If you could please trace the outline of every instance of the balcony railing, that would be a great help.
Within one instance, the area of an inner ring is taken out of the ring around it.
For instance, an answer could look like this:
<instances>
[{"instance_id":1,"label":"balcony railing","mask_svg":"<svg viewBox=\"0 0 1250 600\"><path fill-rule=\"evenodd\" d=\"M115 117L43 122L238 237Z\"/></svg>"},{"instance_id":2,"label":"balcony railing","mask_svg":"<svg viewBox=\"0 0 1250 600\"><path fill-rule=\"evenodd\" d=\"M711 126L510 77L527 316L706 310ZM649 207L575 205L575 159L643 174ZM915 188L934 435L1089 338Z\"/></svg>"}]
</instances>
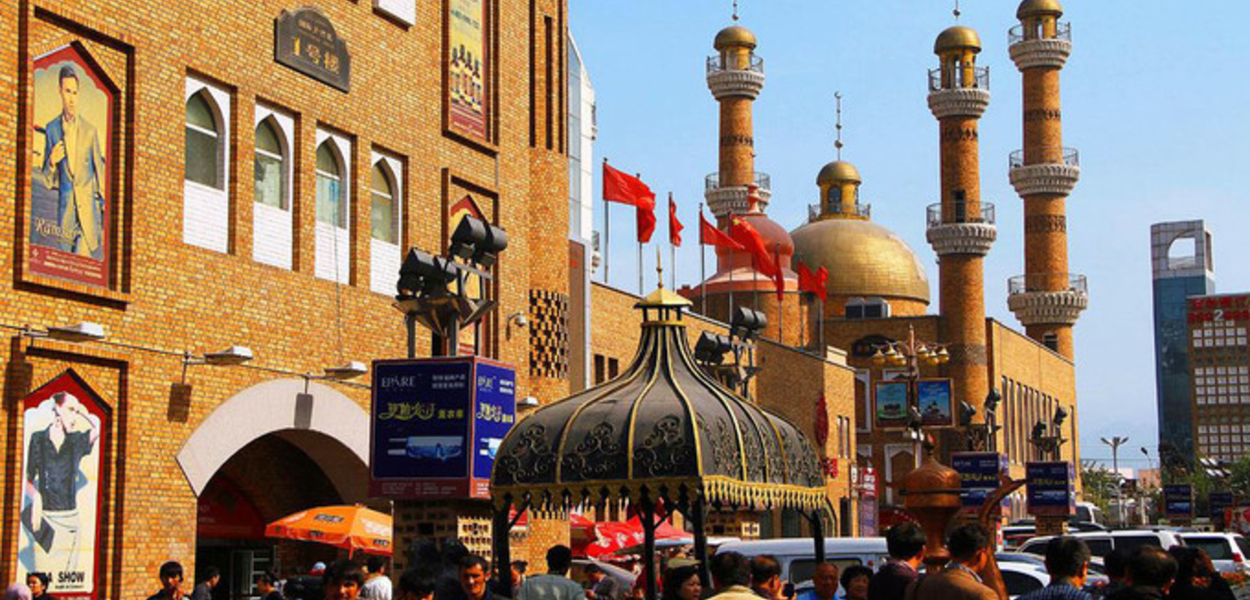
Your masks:
<instances>
[{"instance_id":1,"label":"balcony railing","mask_svg":"<svg viewBox=\"0 0 1250 600\"><path fill-rule=\"evenodd\" d=\"M943 225L963 223L981 223L993 225L996 221L995 206L990 202L980 202L980 216L970 215L966 209L966 202L953 202L954 218L948 221L943 221L943 207L942 203L932 204L927 207L927 230Z\"/></svg>"},{"instance_id":2,"label":"balcony railing","mask_svg":"<svg viewBox=\"0 0 1250 600\"><path fill-rule=\"evenodd\" d=\"M1068 273L1035 273L1011 277L1008 281L1009 295L1014 295L1037 292L1073 292L1081 294L1088 294L1087 279L1084 275Z\"/></svg>"},{"instance_id":3,"label":"balcony railing","mask_svg":"<svg viewBox=\"0 0 1250 600\"><path fill-rule=\"evenodd\" d=\"M771 175L761 172L755 172L753 182L762 190L771 190ZM711 191L722 187L720 183L720 177L719 172L709 174L705 178L705 191Z\"/></svg>"},{"instance_id":4,"label":"balcony railing","mask_svg":"<svg viewBox=\"0 0 1250 600\"><path fill-rule=\"evenodd\" d=\"M715 73L726 71L751 71L764 74L764 62L762 57L752 54L750 54L745 68L740 65L740 57L736 56L731 56L713 55L708 57L706 63L706 70L709 75Z\"/></svg>"},{"instance_id":5,"label":"balcony railing","mask_svg":"<svg viewBox=\"0 0 1250 600\"><path fill-rule=\"evenodd\" d=\"M1048 37L1043 34L1042 27L1040 23L1027 27L1023 24L1012 27L1009 31L1009 45L1013 45L1028 40L1051 39L1061 40L1071 42L1071 26L1070 22L1058 22L1056 25L1056 32L1054 36Z\"/></svg>"},{"instance_id":6,"label":"balcony railing","mask_svg":"<svg viewBox=\"0 0 1250 600\"><path fill-rule=\"evenodd\" d=\"M824 214L835 215L847 214L865 218L871 218L871 205L866 203L857 203L851 211L844 211L841 203L832 205L827 212L823 210L821 204L810 204L808 208L809 217L808 222L819 220Z\"/></svg>"},{"instance_id":7,"label":"balcony railing","mask_svg":"<svg viewBox=\"0 0 1250 600\"><path fill-rule=\"evenodd\" d=\"M1049 156L1061 156L1060 161L1048 160L1039 160L1035 157L1029 157L1032 159L1026 161L1024 150L1017 150L1011 153L1009 159L1009 169L1016 169L1026 166L1042 164L1061 164L1072 167L1080 167L1079 153L1076 149L1070 148L1061 148L1045 147L1040 149L1039 153L1044 157Z\"/></svg>"},{"instance_id":8,"label":"balcony railing","mask_svg":"<svg viewBox=\"0 0 1250 600\"><path fill-rule=\"evenodd\" d=\"M990 85L989 72L989 67L956 67L945 72L941 68L929 70L929 92L957 89L978 89L989 90Z\"/></svg>"}]
</instances>

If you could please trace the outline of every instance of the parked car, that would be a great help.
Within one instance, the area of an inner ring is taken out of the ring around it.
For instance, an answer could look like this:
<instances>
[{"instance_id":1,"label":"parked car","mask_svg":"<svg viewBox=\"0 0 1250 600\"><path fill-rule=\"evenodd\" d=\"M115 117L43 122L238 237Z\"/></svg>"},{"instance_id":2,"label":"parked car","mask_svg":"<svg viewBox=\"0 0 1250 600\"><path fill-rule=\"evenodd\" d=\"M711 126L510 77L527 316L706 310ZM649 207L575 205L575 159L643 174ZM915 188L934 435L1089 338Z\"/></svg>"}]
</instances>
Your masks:
<instances>
[{"instance_id":1,"label":"parked car","mask_svg":"<svg viewBox=\"0 0 1250 600\"><path fill-rule=\"evenodd\" d=\"M781 563L782 571L781 577L782 581L798 584L811 580L816 565L814 542L810 537L766 540L730 542L722 545L717 549L717 553L732 551L750 557L771 553ZM840 570L853 565L863 565L875 569L889 558L885 538L881 537L866 538L826 538L825 543L826 560L838 565Z\"/></svg>"},{"instance_id":2,"label":"parked car","mask_svg":"<svg viewBox=\"0 0 1250 600\"><path fill-rule=\"evenodd\" d=\"M1159 529L1153 530L1123 530L1099 532L1078 532L1069 534L1085 541L1094 556L1103 558L1114 549L1121 549L1130 552L1142 545L1154 545L1166 549L1176 545L1183 545L1182 539L1176 532ZM1045 552L1046 545L1053 536L1033 537L1022 544L1017 551L1042 556Z\"/></svg>"},{"instance_id":3,"label":"parked car","mask_svg":"<svg viewBox=\"0 0 1250 600\"><path fill-rule=\"evenodd\" d=\"M1229 572L1250 571L1250 543L1241 534L1229 533L1181 533L1180 536L1186 545L1204 550L1211 558L1218 571L1224 573Z\"/></svg>"},{"instance_id":4,"label":"parked car","mask_svg":"<svg viewBox=\"0 0 1250 600\"><path fill-rule=\"evenodd\" d=\"M999 561L998 566L1006 586L1009 598L1013 600L1020 596L1044 587L1049 584L1050 578L1044 567L1026 562L1010 561Z\"/></svg>"}]
</instances>

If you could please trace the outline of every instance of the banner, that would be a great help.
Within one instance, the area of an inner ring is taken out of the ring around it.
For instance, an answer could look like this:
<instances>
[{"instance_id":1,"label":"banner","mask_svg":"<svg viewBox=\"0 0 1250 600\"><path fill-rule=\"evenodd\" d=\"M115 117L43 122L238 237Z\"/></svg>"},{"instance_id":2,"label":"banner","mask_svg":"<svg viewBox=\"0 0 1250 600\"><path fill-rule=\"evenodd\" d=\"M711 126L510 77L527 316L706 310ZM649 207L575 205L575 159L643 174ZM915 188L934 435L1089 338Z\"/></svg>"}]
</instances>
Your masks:
<instances>
[{"instance_id":1,"label":"banner","mask_svg":"<svg viewBox=\"0 0 1250 600\"><path fill-rule=\"evenodd\" d=\"M488 141L487 126L488 87L490 62L486 50L486 13L485 0L448 0L449 13L448 18L449 40L447 72L450 129L459 134L482 141Z\"/></svg>"},{"instance_id":2,"label":"banner","mask_svg":"<svg viewBox=\"0 0 1250 600\"><path fill-rule=\"evenodd\" d=\"M908 418L908 392L909 384L905 381L880 381L875 384L874 389L876 428L902 428L906 426Z\"/></svg>"},{"instance_id":3,"label":"banner","mask_svg":"<svg viewBox=\"0 0 1250 600\"><path fill-rule=\"evenodd\" d=\"M31 273L98 287L109 286L110 243L109 226L113 213L109 173L113 165L114 105L117 90L80 44L73 43L33 60L33 109L34 137L32 145L28 267Z\"/></svg>"},{"instance_id":4,"label":"banner","mask_svg":"<svg viewBox=\"0 0 1250 600\"><path fill-rule=\"evenodd\" d=\"M459 498L488 498L490 473L496 450L515 420L515 374L513 368L478 357L460 357L388 361L375 361L371 429L371 494L382 497L417 499Z\"/></svg>"},{"instance_id":5,"label":"banner","mask_svg":"<svg viewBox=\"0 0 1250 600\"><path fill-rule=\"evenodd\" d=\"M952 379L922 379L916 382L917 392L917 405L920 412L923 426L927 428L940 427L954 427L954 421Z\"/></svg>"},{"instance_id":6,"label":"banner","mask_svg":"<svg viewBox=\"0 0 1250 600\"><path fill-rule=\"evenodd\" d=\"M93 600L99 596L96 584L99 565L97 547L100 541L102 492L101 475L111 409L70 369L54 379L23 400L22 474L23 480L20 515L17 581L24 582L30 573L47 573L50 579L49 592L60 600Z\"/></svg>"},{"instance_id":7,"label":"banner","mask_svg":"<svg viewBox=\"0 0 1250 600\"><path fill-rule=\"evenodd\" d=\"M1027 494L1027 513L1036 516L1069 516L1075 514L1075 502L1074 487L1075 471L1072 464L1067 462L1031 462L1026 464Z\"/></svg>"},{"instance_id":8,"label":"banner","mask_svg":"<svg viewBox=\"0 0 1250 600\"><path fill-rule=\"evenodd\" d=\"M1007 455L989 452L984 453L963 452L951 454L951 466L961 475L961 499L965 508L979 509L984 503L988 496L996 490L1000 484L1000 476L1008 473L1008 460ZM1003 506L1008 505L1008 500L1005 496L1002 501Z\"/></svg>"},{"instance_id":9,"label":"banner","mask_svg":"<svg viewBox=\"0 0 1250 600\"><path fill-rule=\"evenodd\" d=\"M1234 493L1227 491L1211 491L1208 496L1209 516L1213 522L1223 525L1225 517L1225 510L1235 505Z\"/></svg>"},{"instance_id":10,"label":"banner","mask_svg":"<svg viewBox=\"0 0 1250 600\"><path fill-rule=\"evenodd\" d=\"M1166 518L1170 520L1188 521L1193 519L1194 515L1193 488L1188 484L1170 484L1163 487L1163 493Z\"/></svg>"}]
</instances>

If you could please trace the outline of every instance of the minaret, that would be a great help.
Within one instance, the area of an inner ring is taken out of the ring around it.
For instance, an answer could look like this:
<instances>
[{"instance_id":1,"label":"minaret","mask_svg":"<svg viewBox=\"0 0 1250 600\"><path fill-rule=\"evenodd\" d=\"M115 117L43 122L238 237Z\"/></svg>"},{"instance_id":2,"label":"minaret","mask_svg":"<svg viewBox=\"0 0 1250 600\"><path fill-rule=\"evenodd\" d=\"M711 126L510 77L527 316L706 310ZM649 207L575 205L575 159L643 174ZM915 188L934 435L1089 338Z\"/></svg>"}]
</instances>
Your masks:
<instances>
[{"instance_id":1,"label":"minaret","mask_svg":"<svg viewBox=\"0 0 1250 600\"><path fill-rule=\"evenodd\" d=\"M927 237L939 258L940 280L940 306L942 341L949 344L950 359L946 371L955 381L955 399L967 402L981 413L988 386L983 260L996 237L993 206L980 200L978 121L989 105L988 68L976 66L976 55L982 50L979 36L973 29L955 25L942 32L935 42L935 52L940 59L940 68L930 71L928 105L940 124L941 203L929 207Z\"/></svg>"},{"instance_id":2,"label":"minaret","mask_svg":"<svg viewBox=\"0 0 1250 600\"><path fill-rule=\"evenodd\" d=\"M753 53L757 43L756 37L749 29L736 24L719 31L713 44L717 54L708 58L706 78L709 89L719 104L720 120L719 153L719 172L707 176L705 183L705 198L719 225L724 227L730 214L747 212L747 185L753 183L759 187L761 209L766 207L771 193L767 176L757 175L754 170L754 149L752 107L763 87L765 79L762 59Z\"/></svg>"},{"instance_id":3,"label":"minaret","mask_svg":"<svg viewBox=\"0 0 1250 600\"><path fill-rule=\"evenodd\" d=\"M1070 360L1074 357L1072 329L1088 302L1086 278L1069 272L1065 204L1080 175L1078 152L1063 147L1062 135L1059 75L1071 51L1070 24L1058 22L1063 12L1058 0L1023 0L1016 15L1022 23L1010 31L1010 55L1023 75L1023 149L1012 153L1010 160L1010 181L1025 203L1025 274L1009 280L1009 307L1024 326L1028 335Z\"/></svg>"}]
</instances>

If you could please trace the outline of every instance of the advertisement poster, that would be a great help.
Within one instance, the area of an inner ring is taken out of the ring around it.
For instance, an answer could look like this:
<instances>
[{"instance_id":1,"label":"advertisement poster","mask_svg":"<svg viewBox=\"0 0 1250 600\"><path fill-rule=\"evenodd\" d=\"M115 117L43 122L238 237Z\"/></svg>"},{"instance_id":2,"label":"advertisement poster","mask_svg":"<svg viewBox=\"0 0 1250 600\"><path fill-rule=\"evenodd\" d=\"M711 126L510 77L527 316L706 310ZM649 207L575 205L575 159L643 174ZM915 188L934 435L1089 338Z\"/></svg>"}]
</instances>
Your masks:
<instances>
[{"instance_id":1,"label":"advertisement poster","mask_svg":"<svg viewBox=\"0 0 1250 600\"><path fill-rule=\"evenodd\" d=\"M1075 476L1072 464L1065 462L1031 462L1026 464L1027 494L1027 513L1036 516L1069 516L1075 513L1073 481Z\"/></svg>"},{"instance_id":2,"label":"advertisement poster","mask_svg":"<svg viewBox=\"0 0 1250 600\"><path fill-rule=\"evenodd\" d=\"M512 368L476 357L463 357L374 362L371 444L372 494L383 497L420 499L484 497L487 493L494 453L515 419L515 376Z\"/></svg>"},{"instance_id":3,"label":"advertisement poster","mask_svg":"<svg viewBox=\"0 0 1250 600\"><path fill-rule=\"evenodd\" d=\"M449 87L450 127L453 131L478 140L487 141L487 70L489 66L485 43L486 21L485 0L449 0L449 53L447 78Z\"/></svg>"},{"instance_id":4,"label":"advertisement poster","mask_svg":"<svg viewBox=\"0 0 1250 600\"><path fill-rule=\"evenodd\" d=\"M23 401L22 470L23 474L17 580L24 582L29 573L45 573L50 577L49 592L60 600L86 600L96 598L97 550L100 529L101 477L105 439L109 418L109 407L72 371L67 371L40 388Z\"/></svg>"},{"instance_id":5,"label":"advertisement poster","mask_svg":"<svg viewBox=\"0 0 1250 600\"><path fill-rule=\"evenodd\" d=\"M916 382L918 406L924 427L953 427L954 423L952 383L951 379L938 379L926 380L922 379Z\"/></svg>"},{"instance_id":6,"label":"advertisement poster","mask_svg":"<svg viewBox=\"0 0 1250 600\"><path fill-rule=\"evenodd\" d=\"M1208 496L1209 516L1213 521L1218 521L1222 523L1225 517L1225 510L1235 505L1235 500L1233 492L1223 491L1211 491Z\"/></svg>"},{"instance_id":7,"label":"advertisement poster","mask_svg":"<svg viewBox=\"0 0 1250 600\"><path fill-rule=\"evenodd\" d=\"M964 507L978 509L983 505L987 497L997 489L1000 483L1000 476L1008 473L1008 463L1006 455L995 453L982 453L965 452L952 454L951 465L961 476L961 497ZM1007 504L1007 498L1003 498L1003 503Z\"/></svg>"},{"instance_id":8,"label":"advertisement poster","mask_svg":"<svg viewBox=\"0 0 1250 600\"><path fill-rule=\"evenodd\" d=\"M34 137L32 145L28 267L32 273L99 287L108 286L110 253L109 224L112 214L109 174L113 162L112 149L115 88L80 45L71 44L33 60L33 109Z\"/></svg>"},{"instance_id":9,"label":"advertisement poster","mask_svg":"<svg viewBox=\"0 0 1250 600\"><path fill-rule=\"evenodd\" d=\"M875 384L874 394L875 402L876 428L901 428L906 426L908 419L908 383L904 381L880 381Z\"/></svg>"},{"instance_id":10,"label":"advertisement poster","mask_svg":"<svg viewBox=\"0 0 1250 600\"><path fill-rule=\"evenodd\" d=\"M1194 515L1193 488L1188 484L1170 484L1164 486L1163 491L1166 518L1170 520L1188 521L1193 519Z\"/></svg>"}]
</instances>

